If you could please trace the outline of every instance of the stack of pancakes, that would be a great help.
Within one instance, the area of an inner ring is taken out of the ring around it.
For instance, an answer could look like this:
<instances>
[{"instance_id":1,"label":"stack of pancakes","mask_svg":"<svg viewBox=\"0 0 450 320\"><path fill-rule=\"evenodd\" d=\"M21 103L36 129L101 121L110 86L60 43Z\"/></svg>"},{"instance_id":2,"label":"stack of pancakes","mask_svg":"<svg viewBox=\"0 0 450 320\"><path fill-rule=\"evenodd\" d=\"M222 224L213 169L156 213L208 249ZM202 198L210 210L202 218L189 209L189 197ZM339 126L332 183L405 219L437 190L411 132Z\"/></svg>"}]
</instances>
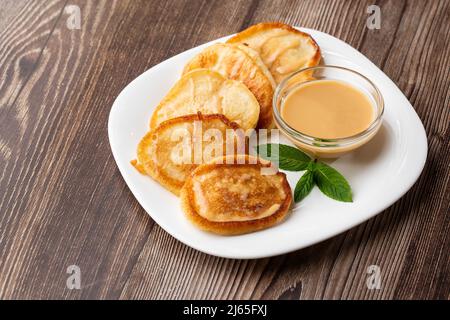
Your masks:
<instances>
[{"instance_id":1,"label":"stack of pancakes","mask_svg":"<svg viewBox=\"0 0 450 320\"><path fill-rule=\"evenodd\" d=\"M281 221L287 214L292 201L291 190L284 174L279 172L269 175L262 173L270 164L252 156L246 155L245 130L257 128L273 129L272 102L275 86L293 72L302 68L317 65L320 60L320 49L309 35L282 23L260 23L240 32L225 43L218 43L208 47L198 54L185 66L182 76L155 109L150 120L150 130L138 144L137 159L131 162L141 173L148 175L182 199L182 207L188 219L201 229L220 234L240 234L267 228Z\"/></svg>"}]
</instances>

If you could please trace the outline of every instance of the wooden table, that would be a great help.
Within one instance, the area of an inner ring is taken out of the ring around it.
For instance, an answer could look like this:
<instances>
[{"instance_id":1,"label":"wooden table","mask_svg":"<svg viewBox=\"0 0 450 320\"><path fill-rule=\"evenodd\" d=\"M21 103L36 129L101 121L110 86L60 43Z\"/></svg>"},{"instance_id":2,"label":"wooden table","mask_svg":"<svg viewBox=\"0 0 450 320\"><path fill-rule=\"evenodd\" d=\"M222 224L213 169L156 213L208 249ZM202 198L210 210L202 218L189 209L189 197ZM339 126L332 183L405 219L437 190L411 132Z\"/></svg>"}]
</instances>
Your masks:
<instances>
[{"instance_id":1,"label":"wooden table","mask_svg":"<svg viewBox=\"0 0 450 320\"><path fill-rule=\"evenodd\" d=\"M449 136L450 112L450 1L221 1L53 0L49 1L1 0L0 21L0 298L78 299L97 298L120 299L192 298L203 299L386 299L449 298L450 280L449 252L450 152ZM118 93L134 78L152 66L180 52L203 43L240 30L256 22L275 20L321 30L345 41L362 52L388 75L407 96L425 125L430 146L425 169L417 183L403 198L377 217L345 233L309 248L278 257L256 260L229 260L203 254L180 243L156 225L136 201L121 177L112 156L107 136L107 121L110 108ZM374 3L381 7L381 30L366 28L367 7ZM81 272L81 289L69 290L66 286L69 265L78 265ZM381 290L369 289L366 284L369 265L379 265L381 274ZM81 25L77 30L76 8L80 8Z\"/></svg>"}]
</instances>

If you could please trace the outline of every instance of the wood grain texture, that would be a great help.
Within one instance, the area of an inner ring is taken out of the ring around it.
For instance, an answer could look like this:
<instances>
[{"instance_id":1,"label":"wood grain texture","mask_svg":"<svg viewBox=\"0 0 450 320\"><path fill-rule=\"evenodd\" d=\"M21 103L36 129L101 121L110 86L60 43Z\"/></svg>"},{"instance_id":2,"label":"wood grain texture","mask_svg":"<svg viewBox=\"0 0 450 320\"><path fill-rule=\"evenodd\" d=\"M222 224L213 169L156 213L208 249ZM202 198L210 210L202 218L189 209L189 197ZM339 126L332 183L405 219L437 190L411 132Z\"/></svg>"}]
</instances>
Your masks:
<instances>
[{"instance_id":1,"label":"wood grain texture","mask_svg":"<svg viewBox=\"0 0 450 320\"><path fill-rule=\"evenodd\" d=\"M0 14L0 298L79 299L163 299L189 298L206 299L448 299L450 291L449 226L450 192L450 62L449 1L260 1L219 1L69 0L33 1L3 0ZM213 257L189 248L171 237L150 219L133 197L121 177L112 157L107 137L107 118L112 102L125 85L147 69L173 55L200 44L240 30L255 22L276 20L324 31L345 41L362 52L386 73L408 97L425 126L428 135L429 153L425 169L417 183L402 199L373 219L338 236L308 248L278 257L254 260L232 260ZM82 272L82 290L66 289L67 266L77 264ZM366 29L367 6L374 3L381 7L381 30ZM374 264L381 267L382 286L380 290L367 290L367 267ZM67 26L68 13L63 9L70 4L80 6L81 30L70 30Z\"/></svg>"}]
</instances>

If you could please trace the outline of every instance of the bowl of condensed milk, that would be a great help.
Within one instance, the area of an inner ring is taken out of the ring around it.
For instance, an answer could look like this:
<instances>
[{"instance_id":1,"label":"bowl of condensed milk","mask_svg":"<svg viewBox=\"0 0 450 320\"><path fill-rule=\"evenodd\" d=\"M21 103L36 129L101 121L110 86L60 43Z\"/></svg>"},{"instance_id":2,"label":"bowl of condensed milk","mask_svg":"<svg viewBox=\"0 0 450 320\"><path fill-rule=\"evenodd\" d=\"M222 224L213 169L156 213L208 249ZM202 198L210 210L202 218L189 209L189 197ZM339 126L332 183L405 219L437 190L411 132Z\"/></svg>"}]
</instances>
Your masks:
<instances>
[{"instance_id":1,"label":"bowl of condensed milk","mask_svg":"<svg viewBox=\"0 0 450 320\"><path fill-rule=\"evenodd\" d=\"M291 141L301 149L319 158L335 158L350 152L367 143L378 131L381 125L384 108L383 98L378 88L368 78L353 70L337 66L316 66L297 71L282 81L276 89L273 100L274 119L277 126Z\"/></svg>"}]
</instances>

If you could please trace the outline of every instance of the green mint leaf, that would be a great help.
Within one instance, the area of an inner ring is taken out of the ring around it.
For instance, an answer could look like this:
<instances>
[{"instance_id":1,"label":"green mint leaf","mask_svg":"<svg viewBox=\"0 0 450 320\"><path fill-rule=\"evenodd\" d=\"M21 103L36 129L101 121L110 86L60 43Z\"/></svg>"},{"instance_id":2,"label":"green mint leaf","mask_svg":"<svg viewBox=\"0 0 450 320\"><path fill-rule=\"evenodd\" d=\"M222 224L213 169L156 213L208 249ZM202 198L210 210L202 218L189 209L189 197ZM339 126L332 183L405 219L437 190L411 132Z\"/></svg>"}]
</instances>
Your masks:
<instances>
[{"instance_id":1,"label":"green mint leaf","mask_svg":"<svg viewBox=\"0 0 450 320\"><path fill-rule=\"evenodd\" d=\"M307 170L302 176L297 183L294 192L294 198L295 202L299 202L302 200L310 193L314 186L314 175L313 171Z\"/></svg>"},{"instance_id":2,"label":"green mint leaf","mask_svg":"<svg viewBox=\"0 0 450 320\"><path fill-rule=\"evenodd\" d=\"M350 186L346 180L338 171L322 162L316 162L314 168L314 180L317 185L322 192L327 196L335 200L346 202L352 202L352 192Z\"/></svg>"},{"instance_id":3,"label":"green mint leaf","mask_svg":"<svg viewBox=\"0 0 450 320\"><path fill-rule=\"evenodd\" d=\"M307 169L308 165L311 161L310 157L298 149L297 148L282 144L278 144L278 155L274 154L272 157L272 146L275 151L276 144L266 144L257 146L256 150L261 157L267 160L274 161L278 161L279 167L281 169L289 171L302 171ZM266 150L266 152L262 151Z\"/></svg>"}]
</instances>

